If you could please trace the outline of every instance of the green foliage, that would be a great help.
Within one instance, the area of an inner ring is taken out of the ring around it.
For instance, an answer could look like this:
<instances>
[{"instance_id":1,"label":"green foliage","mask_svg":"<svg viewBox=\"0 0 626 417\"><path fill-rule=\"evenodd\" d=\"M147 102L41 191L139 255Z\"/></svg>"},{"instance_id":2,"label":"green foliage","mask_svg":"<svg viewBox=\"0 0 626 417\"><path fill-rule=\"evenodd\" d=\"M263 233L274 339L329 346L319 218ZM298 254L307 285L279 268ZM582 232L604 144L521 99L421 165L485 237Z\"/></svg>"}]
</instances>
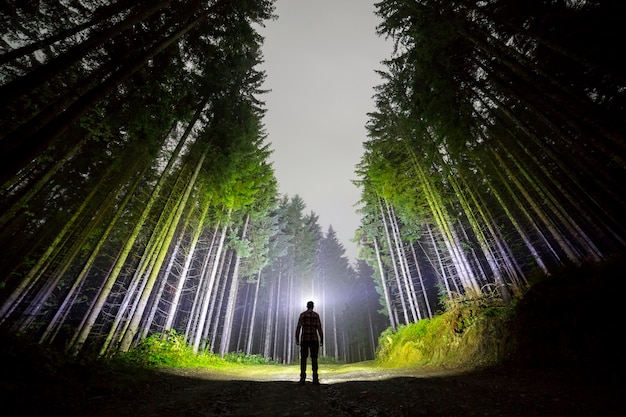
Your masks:
<instances>
[{"instance_id":1,"label":"green foliage","mask_svg":"<svg viewBox=\"0 0 626 417\"><path fill-rule=\"evenodd\" d=\"M193 352L192 346L185 341L184 335L172 330L166 333L156 333L143 340L138 346L127 353L119 357L133 364L150 367L173 367L182 368L203 367L224 368L232 364L253 365L263 365L273 363L259 354L245 354L241 352L234 352L228 353L222 357L207 350L197 354Z\"/></svg>"},{"instance_id":2,"label":"green foliage","mask_svg":"<svg viewBox=\"0 0 626 417\"><path fill-rule=\"evenodd\" d=\"M80 125L89 132L91 133L92 140L99 141L109 141L112 137L111 125L106 123L104 115L104 110L100 108L94 108L80 119Z\"/></svg>"},{"instance_id":3,"label":"green foliage","mask_svg":"<svg viewBox=\"0 0 626 417\"><path fill-rule=\"evenodd\" d=\"M376 361L383 365L396 367L407 366L454 366L495 364L504 359L510 348L510 337L507 337L506 326L510 319L513 307L496 303L491 297L465 296L448 302L448 310L430 319L425 319L403 326L399 326L395 333L388 329L380 335Z\"/></svg>"},{"instance_id":4,"label":"green foliage","mask_svg":"<svg viewBox=\"0 0 626 417\"><path fill-rule=\"evenodd\" d=\"M223 365L224 361L217 355L206 352L195 354L190 345L186 343L184 336L174 330L164 334L160 333L156 333L143 340L139 345L122 356L126 360L132 363L145 366L195 367L196 366L216 366Z\"/></svg>"},{"instance_id":5,"label":"green foliage","mask_svg":"<svg viewBox=\"0 0 626 417\"><path fill-rule=\"evenodd\" d=\"M184 335L178 335L173 330L169 336L164 338L162 334L154 334L143 340L137 347L133 349L125 356L128 360L145 365L179 365L182 359L187 356L188 348L184 341Z\"/></svg>"},{"instance_id":6,"label":"green foliage","mask_svg":"<svg viewBox=\"0 0 626 417\"><path fill-rule=\"evenodd\" d=\"M263 365L272 363L272 361L266 358L259 354L246 354L242 352L232 352L225 354L223 360L227 362L240 364L255 365Z\"/></svg>"}]
</instances>

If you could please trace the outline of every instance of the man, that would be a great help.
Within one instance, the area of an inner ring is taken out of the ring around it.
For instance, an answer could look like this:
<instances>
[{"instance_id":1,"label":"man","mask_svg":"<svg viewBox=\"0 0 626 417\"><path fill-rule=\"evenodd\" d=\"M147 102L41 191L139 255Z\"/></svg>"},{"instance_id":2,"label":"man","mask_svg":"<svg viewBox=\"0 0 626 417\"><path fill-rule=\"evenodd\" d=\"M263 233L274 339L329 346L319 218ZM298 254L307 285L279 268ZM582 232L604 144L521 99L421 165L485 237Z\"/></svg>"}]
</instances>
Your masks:
<instances>
[{"instance_id":1,"label":"man","mask_svg":"<svg viewBox=\"0 0 626 417\"><path fill-rule=\"evenodd\" d=\"M310 300L307 304L307 310L300 314L295 334L296 344L300 346L301 350L301 365L300 384L304 384L306 379L306 375L307 359L310 353L312 365L313 379L313 384L319 385L318 368L318 355L319 347L323 345L323 333L319 315L313 310L315 304Z\"/></svg>"}]
</instances>

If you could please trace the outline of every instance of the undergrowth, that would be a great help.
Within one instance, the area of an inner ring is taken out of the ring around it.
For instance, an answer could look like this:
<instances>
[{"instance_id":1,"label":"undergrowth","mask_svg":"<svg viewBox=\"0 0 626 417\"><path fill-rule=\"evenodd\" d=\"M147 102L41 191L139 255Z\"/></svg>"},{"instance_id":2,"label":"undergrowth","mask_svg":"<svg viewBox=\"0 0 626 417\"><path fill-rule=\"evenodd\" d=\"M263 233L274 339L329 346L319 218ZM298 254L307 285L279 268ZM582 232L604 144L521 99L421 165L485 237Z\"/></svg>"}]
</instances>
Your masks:
<instances>
[{"instance_id":1,"label":"undergrowth","mask_svg":"<svg viewBox=\"0 0 626 417\"><path fill-rule=\"evenodd\" d=\"M508 363L518 366L555 366L596 371L609 369L626 370L626 362L613 336L616 328L620 328L623 320L620 303L607 302L607 288L614 294L624 294L626 282L622 277L626 264L626 257L619 256L600 263L566 266L547 275L533 277L532 284L522 293L515 294L513 301L506 305L493 290L480 294L468 294L445 300L446 310L430 319L423 319L415 323L398 327L394 333L390 328L381 334L376 357L377 364L392 367L421 366L451 366L470 367L496 365Z\"/></svg>"},{"instance_id":2,"label":"undergrowth","mask_svg":"<svg viewBox=\"0 0 626 417\"><path fill-rule=\"evenodd\" d=\"M273 362L259 354L248 355L241 352L231 352L221 356L207 350L195 353L190 345L185 340L184 335L173 330L166 333L156 333L143 340L137 347L122 355L122 358L131 362L145 366L161 366L185 368L198 367L214 367L223 368L235 364L245 364L254 365L269 364Z\"/></svg>"},{"instance_id":3,"label":"undergrowth","mask_svg":"<svg viewBox=\"0 0 626 417\"><path fill-rule=\"evenodd\" d=\"M428 319L422 319L417 322L399 326L394 333L390 328L380 335L376 359L381 365L393 367L412 366L471 366L495 364L503 360L509 351L510 341L505 329L513 313L514 304L505 305L499 298L491 294L469 294L446 300L446 311Z\"/></svg>"}]
</instances>

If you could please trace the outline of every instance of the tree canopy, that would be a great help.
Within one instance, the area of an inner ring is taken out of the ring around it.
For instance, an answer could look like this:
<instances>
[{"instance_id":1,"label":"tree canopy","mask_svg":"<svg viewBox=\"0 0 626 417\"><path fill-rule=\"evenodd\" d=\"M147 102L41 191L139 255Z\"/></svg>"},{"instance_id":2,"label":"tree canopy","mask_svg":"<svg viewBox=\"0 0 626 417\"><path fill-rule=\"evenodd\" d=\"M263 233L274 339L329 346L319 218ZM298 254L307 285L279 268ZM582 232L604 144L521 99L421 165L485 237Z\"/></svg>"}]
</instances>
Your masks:
<instances>
[{"instance_id":1,"label":"tree canopy","mask_svg":"<svg viewBox=\"0 0 626 417\"><path fill-rule=\"evenodd\" d=\"M375 109L369 116L369 137L357 171L362 192L362 223L358 234L363 256L377 273L378 287L392 325L430 315L437 300L433 288L445 297L493 291L505 301L523 288L536 270L546 273L561 265L597 262L622 253L626 245L626 225L623 218L624 198L625 140L624 62L614 52L614 41L625 38L620 22L625 6L609 1L554 2L548 1L489 1L387 0L375 4L381 21L378 32L394 41L394 51L380 74L384 82L376 88Z\"/></svg>"}]
</instances>

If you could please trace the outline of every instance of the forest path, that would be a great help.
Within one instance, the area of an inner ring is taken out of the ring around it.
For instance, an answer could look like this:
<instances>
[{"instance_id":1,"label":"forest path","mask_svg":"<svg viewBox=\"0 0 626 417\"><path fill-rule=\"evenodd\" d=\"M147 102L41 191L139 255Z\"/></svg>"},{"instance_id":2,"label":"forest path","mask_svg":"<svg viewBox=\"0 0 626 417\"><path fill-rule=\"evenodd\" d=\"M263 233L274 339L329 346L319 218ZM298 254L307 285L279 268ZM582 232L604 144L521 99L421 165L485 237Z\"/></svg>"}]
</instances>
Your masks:
<instances>
[{"instance_id":1,"label":"forest path","mask_svg":"<svg viewBox=\"0 0 626 417\"><path fill-rule=\"evenodd\" d=\"M322 385L298 385L298 367L257 366L228 371L209 371L205 369L164 371L151 383L136 391L123 395L93 397L88 410L83 410L82 415L98 416L169 417L248 416L315 416L319 417L346 416L372 417L379 416L521 416L525 417L568 416L626 416L626 404L623 398L623 382L616 384L590 377L582 378L551 370L519 370L493 369L467 372L436 369L377 369L369 364L359 367L320 366Z\"/></svg>"}]
</instances>

